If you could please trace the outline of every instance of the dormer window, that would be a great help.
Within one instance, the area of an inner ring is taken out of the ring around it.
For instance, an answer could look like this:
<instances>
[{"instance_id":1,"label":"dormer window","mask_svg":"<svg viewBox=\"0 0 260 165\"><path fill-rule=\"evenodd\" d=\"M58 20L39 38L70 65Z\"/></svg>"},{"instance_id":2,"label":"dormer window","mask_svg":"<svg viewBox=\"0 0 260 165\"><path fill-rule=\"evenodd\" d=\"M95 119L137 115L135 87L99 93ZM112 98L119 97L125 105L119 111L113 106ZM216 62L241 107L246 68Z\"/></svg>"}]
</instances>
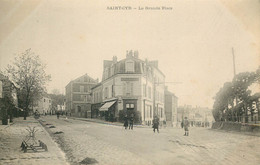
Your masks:
<instances>
[{"instance_id":1,"label":"dormer window","mask_svg":"<svg viewBox=\"0 0 260 165\"><path fill-rule=\"evenodd\" d=\"M125 70L126 68L126 72L134 72L134 61L126 61L125 66L126 66Z\"/></svg>"}]
</instances>

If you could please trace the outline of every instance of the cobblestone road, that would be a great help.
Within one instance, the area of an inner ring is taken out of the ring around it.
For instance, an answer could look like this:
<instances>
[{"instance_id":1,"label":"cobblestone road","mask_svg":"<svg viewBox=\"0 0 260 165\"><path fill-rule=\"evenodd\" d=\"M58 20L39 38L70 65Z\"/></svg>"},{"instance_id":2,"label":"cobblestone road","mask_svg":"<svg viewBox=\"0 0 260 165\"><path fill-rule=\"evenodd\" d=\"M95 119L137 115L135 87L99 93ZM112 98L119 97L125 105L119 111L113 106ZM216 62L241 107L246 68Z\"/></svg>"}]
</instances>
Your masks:
<instances>
[{"instance_id":1,"label":"cobblestone road","mask_svg":"<svg viewBox=\"0 0 260 165\"><path fill-rule=\"evenodd\" d=\"M204 165L239 165L241 164L260 165L260 137L256 136L252 136L235 133L221 132L203 128L191 128L190 132L190 136L183 136L183 130L179 128L171 128L161 129L159 134L157 133L153 133L151 128L134 128L134 130L126 130L119 126L100 124L96 123L62 118L58 120L53 116L44 118L47 130L53 133L62 131L63 133L54 135L52 134L53 137L65 152L71 164L77 164L86 158L92 158L96 160L98 164L110 165L119 164L129 164L133 165L148 164L161 164L166 165L170 164L185 165L193 164ZM54 125L57 128L47 128Z\"/></svg>"}]
</instances>

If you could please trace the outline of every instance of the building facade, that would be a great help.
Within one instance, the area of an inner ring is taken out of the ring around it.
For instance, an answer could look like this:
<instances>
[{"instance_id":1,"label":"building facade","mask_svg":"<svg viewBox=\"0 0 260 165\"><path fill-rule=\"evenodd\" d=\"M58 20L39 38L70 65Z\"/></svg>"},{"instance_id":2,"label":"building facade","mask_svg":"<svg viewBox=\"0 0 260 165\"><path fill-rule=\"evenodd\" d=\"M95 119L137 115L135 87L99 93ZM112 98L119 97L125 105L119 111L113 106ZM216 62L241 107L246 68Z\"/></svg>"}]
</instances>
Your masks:
<instances>
[{"instance_id":1,"label":"building facade","mask_svg":"<svg viewBox=\"0 0 260 165\"><path fill-rule=\"evenodd\" d=\"M207 126L207 127L211 126L214 121L215 121L213 116L212 114L212 110L206 107L193 107L189 105L185 105L187 106L178 107L178 119L180 123L186 116L189 119L191 126L196 126L203 127Z\"/></svg>"},{"instance_id":2,"label":"building facade","mask_svg":"<svg viewBox=\"0 0 260 165\"><path fill-rule=\"evenodd\" d=\"M166 87L165 92L165 108L166 122L167 126L171 126L176 127L178 126L177 117L178 98L178 97L174 95L176 94L171 93Z\"/></svg>"},{"instance_id":3,"label":"building facade","mask_svg":"<svg viewBox=\"0 0 260 165\"><path fill-rule=\"evenodd\" d=\"M8 79L8 77L0 73L0 119L1 119L3 124L7 124L8 119L12 120L13 117L18 117L20 113L19 113L21 109L19 108L18 107L17 89L15 85Z\"/></svg>"},{"instance_id":4,"label":"building facade","mask_svg":"<svg viewBox=\"0 0 260 165\"><path fill-rule=\"evenodd\" d=\"M132 50L127 52L126 57L127 58L117 61L117 57L114 56L111 61L106 60L104 61L103 70L102 82L96 87L92 89L94 107L91 107L97 112L98 116L103 117L107 120L116 121L121 120L125 115L129 116L134 115L135 123L151 124L154 116L157 115L161 121L165 120L164 101L164 83L165 77L163 73L159 70L158 65L158 61L153 61L143 60L139 59L137 51L133 52Z\"/></svg>"},{"instance_id":5,"label":"building facade","mask_svg":"<svg viewBox=\"0 0 260 165\"><path fill-rule=\"evenodd\" d=\"M51 98L46 95L47 96L43 96L34 104L33 109L34 114L36 112L42 115L49 114L53 113L51 112L52 102Z\"/></svg>"},{"instance_id":6,"label":"building facade","mask_svg":"<svg viewBox=\"0 0 260 165\"><path fill-rule=\"evenodd\" d=\"M95 86L98 82L98 80L95 80L86 74L74 80L70 81L66 87L65 91L66 93L66 110L69 115L76 117L91 117L91 105L92 101L91 94L91 88Z\"/></svg>"}]
</instances>

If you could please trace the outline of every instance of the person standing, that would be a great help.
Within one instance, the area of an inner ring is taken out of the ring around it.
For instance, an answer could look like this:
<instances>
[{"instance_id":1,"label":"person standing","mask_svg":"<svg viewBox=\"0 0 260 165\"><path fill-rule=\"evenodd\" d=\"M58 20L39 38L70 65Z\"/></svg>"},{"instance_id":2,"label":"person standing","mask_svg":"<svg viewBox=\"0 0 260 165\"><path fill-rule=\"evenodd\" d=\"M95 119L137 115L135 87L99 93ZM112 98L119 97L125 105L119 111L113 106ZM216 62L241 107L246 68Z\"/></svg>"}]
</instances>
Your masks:
<instances>
[{"instance_id":1,"label":"person standing","mask_svg":"<svg viewBox=\"0 0 260 165\"><path fill-rule=\"evenodd\" d=\"M134 117L132 113L129 120L129 129L132 129L133 131L133 125Z\"/></svg>"},{"instance_id":2,"label":"person standing","mask_svg":"<svg viewBox=\"0 0 260 165\"><path fill-rule=\"evenodd\" d=\"M128 119L127 115L125 115L124 120L124 126L126 130L128 127Z\"/></svg>"},{"instance_id":3,"label":"person standing","mask_svg":"<svg viewBox=\"0 0 260 165\"><path fill-rule=\"evenodd\" d=\"M153 130L155 134L155 129L157 129L158 134L159 132L159 119L156 115L153 120Z\"/></svg>"},{"instance_id":4,"label":"person standing","mask_svg":"<svg viewBox=\"0 0 260 165\"><path fill-rule=\"evenodd\" d=\"M189 128L189 122L187 118L186 116L183 122L183 124L185 132L184 136L189 136L189 131L188 126Z\"/></svg>"},{"instance_id":5,"label":"person standing","mask_svg":"<svg viewBox=\"0 0 260 165\"><path fill-rule=\"evenodd\" d=\"M61 113L57 112L57 119L59 119L60 114Z\"/></svg>"}]
</instances>

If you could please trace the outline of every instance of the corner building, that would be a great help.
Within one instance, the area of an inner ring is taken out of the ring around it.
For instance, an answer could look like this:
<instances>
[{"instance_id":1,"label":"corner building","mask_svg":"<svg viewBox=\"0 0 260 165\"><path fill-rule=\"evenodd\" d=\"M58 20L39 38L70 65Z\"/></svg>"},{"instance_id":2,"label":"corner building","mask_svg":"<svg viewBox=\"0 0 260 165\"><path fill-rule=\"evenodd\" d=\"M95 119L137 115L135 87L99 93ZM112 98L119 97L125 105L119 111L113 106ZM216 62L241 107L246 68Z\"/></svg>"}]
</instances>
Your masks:
<instances>
[{"instance_id":1,"label":"corner building","mask_svg":"<svg viewBox=\"0 0 260 165\"><path fill-rule=\"evenodd\" d=\"M94 117L98 117L103 118L106 120L115 121L122 121L125 115L129 116L133 115L134 117L135 123L140 123L150 125L154 116L157 115L161 121L165 120L164 101L164 88L165 75L159 70L158 65L158 61L153 61L143 60L139 59L138 55L138 51L128 51L125 59L118 61L115 55L111 61L104 60L103 67L103 71L102 82L92 89L92 98L93 100L92 113L94 112Z\"/></svg>"}]
</instances>

